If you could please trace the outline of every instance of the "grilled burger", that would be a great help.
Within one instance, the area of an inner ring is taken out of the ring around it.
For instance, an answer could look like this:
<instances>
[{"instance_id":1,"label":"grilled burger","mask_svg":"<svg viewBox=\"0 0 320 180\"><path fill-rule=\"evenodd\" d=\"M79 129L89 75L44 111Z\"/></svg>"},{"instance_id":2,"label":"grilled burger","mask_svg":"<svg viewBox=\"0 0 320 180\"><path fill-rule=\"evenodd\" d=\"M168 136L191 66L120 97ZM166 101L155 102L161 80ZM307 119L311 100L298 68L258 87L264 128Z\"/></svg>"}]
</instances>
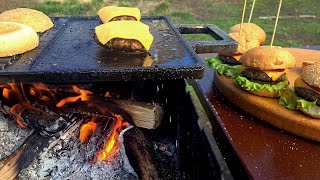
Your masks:
<instances>
[{"instance_id":1,"label":"grilled burger","mask_svg":"<svg viewBox=\"0 0 320 180\"><path fill-rule=\"evenodd\" d=\"M103 23L106 23L112 21L130 20L135 21L140 21L141 18L141 14L139 9L137 8L125 7L107 6L102 8L97 12L98 16Z\"/></svg>"},{"instance_id":2,"label":"grilled burger","mask_svg":"<svg viewBox=\"0 0 320 180\"><path fill-rule=\"evenodd\" d=\"M218 59L222 61L223 63L232 65L236 65L240 64L239 60L242 54L248 50L258 46L260 45L258 40L249 38L243 34L239 35L238 31L237 33L229 33L229 36L239 43L238 44L237 50L236 52L228 53L219 53L218 55Z\"/></svg>"},{"instance_id":3,"label":"grilled burger","mask_svg":"<svg viewBox=\"0 0 320 180\"><path fill-rule=\"evenodd\" d=\"M297 100L298 104L298 108L304 113L312 117L316 118L320 118L320 106L319 108L320 102L320 63L315 63L303 67L302 70L301 76L295 80L294 85L294 90L296 95L302 99Z\"/></svg>"},{"instance_id":4,"label":"grilled burger","mask_svg":"<svg viewBox=\"0 0 320 180\"><path fill-rule=\"evenodd\" d=\"M256 95L267 97L280 97L282 93L288 86L289 82L286 76L286 72L288 68L294 67L296 62L293 55L287 51L279 47L264 46L260 46L252 49L244 53L240 60L242 64L240 71L242 75L236 78L236 82L244 89Z\"/></svg>"},{"instance_id":5,"label":"grilled burger","mask_svg":"<svg viewBox=\"0 0 320 180\"><path fill-rule=\"evenodd\" d=\"M253 23L242 23L241 30L241 34L242 34L247 37L251 39L255 39L259 40L260 44L263 44L265 42L266 38L266 34L262 28L257 25ZM229 33L239 33L240 29L240 24L236 24L229 29Z\"/></svg>"},{"instance_id":6,"label":"grilled burger","mask_svg":"<svg viewBox=\"0 0 320 180\"><path fill-rule=\"evenodd\" d=\"M119 52L134 54L138 54L145 53L149 50L153 41L153 37L149 30L149 26L142 23L138 21L113 21L106 23L96 27L95 30L95 38L98 44L106 48L106 50L118 53Z\"/></svg>"}]
</instances>

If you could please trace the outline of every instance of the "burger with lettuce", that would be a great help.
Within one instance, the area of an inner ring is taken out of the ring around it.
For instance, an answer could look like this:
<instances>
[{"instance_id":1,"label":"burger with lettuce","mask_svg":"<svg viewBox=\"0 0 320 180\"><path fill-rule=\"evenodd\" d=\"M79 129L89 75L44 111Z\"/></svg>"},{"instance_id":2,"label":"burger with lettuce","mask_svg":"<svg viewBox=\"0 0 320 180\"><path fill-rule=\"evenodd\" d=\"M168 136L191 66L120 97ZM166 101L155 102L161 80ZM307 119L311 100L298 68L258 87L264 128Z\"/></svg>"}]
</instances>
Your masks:
<instances>
[{"instance_id":1,"label":"burger with lettuce","mask_svg":"<svg viewBox=\"0 0 320 180\"><path fill-rule=\"evenodd\" d=\"M237 77L240 73L240 64L239 60L242 54L248 50L252 48L260 46L259 40L250 38L249 36L242 35L237 32L235 33L229 33L230 38L231 37L238 42L238 44L236 52L223 52L219 53L217 57L213 57L208 59L206 59L206 61L209 66L213 66L219 74L225 75L233 78Z\"/></svg>"},{"instance_id":2,"label":"burger with lettuce","mask_svg":"<svg viewBox=\"0 0 320 180\"><path fill-rule=\"evenodd\" d=\"M260 46L251 49L244 53L240 59L242 65L240 68L241 75L235 78L236 83L242 88L247 91L251 93L259 96L268 97L280 97L284 90L288 87L289 83L286 73L288 68L293 68L296 63L294 56L289 52L281 47L269 46Z\"/></svg>"},{"instance_id":3,"label":"burger with lettuce","mask_svg":"<svg viewBox=\"0 0 320 180\"><path fill-rule=\"evenodd\" d=\"M294 91L297 96L298 96L297 101L297 108L303 112L304 113L312 117L316 118L320 118L320 106L319 108L320 102L320 63L315 63L303 67L302 70L301 76L295 80L294 85Z\"/></svg>"}]
</instances>

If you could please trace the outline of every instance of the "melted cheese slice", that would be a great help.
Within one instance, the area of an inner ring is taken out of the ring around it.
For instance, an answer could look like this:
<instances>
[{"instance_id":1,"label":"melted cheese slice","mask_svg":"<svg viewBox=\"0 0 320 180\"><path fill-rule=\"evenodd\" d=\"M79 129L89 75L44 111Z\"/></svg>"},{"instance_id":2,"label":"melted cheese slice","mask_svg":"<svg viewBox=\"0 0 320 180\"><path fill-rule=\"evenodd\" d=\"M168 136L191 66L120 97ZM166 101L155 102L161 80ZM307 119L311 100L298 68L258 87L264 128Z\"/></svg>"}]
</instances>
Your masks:
<instances>
[{"instance_id":1,"label":"melted cheese slice","mask_svg":"<svg viewBox=\"0 0 320 180\"><path fill-rule=\"evenodd\" d=\"M276 81L281 75L287 72L287 70L282 71L278 72L280 71L265 70L261 70L264 72L273 80L271 81ZM240 72L244 71L242 70L249 68L247 67L242 65L240 68Z\"/></svg>"},{"instance_id":2,"label":"melted cheese slice","mask_svg":"<svg viewBox=\"0 0 320 180\"><path fill-rule=\"evenodd\" d=\"M239 61L241 57L241 55L235 55L237 56L232 56L238 61Z\"/></svg>"},{"instance_id":3,"label":"melted cheese slice","mask_svg":"<svg viewBox=\"0 0 320 180\"><path fill-rule=\"evenodd\" d=\"M305 88L316 92L320 94L320 93L319 89L318 91L317 88L313 88L304 81L303 82L302 78L297 78L294 82L294 87L296 87Z\"/></svg>"},{"instance_id":4,"label":"melted cheese slice","mask_svg":"<svg viewBox=\"0 0 320 180\"><path fill-rule=\"evenodd\" d=\"M97 13L99 17L102 21L103 23L107 23L108 22L112 19L116 17L123 16L131 16L136 18L139 22L141 18L141 14L139 9L137 8L125 7L107 6L102 8L97 12Z\"/></svg>"},{"instance_id":5,"label":"melted cheese slice","mask_svg":"<svg viewBox=\"0 0 320 180\"><path fill-rule=\"evenodd\" d=\"M147 50L149 50L151 45L153 41L153 37L149 30L149 26L142 23L138 21L112 21L107 23L106 23L96 27L95 30L96 35L101 44L105 45L107 42L114 38L131 39L139 41L144 47Z\"/></svg>"}]
</instances>

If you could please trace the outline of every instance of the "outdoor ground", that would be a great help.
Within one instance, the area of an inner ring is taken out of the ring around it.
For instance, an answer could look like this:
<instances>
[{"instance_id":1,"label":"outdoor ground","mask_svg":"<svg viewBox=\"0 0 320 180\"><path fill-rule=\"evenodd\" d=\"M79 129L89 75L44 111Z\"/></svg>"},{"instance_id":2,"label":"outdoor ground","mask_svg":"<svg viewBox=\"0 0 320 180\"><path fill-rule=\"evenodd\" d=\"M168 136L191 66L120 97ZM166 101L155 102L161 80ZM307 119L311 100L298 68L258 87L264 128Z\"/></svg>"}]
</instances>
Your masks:
<instances>
[{"instance_id":1,"label":"outdoor ground","mask_svg":"<svg viewBox=\"0 0 320 180\"><path fill-rule=\"evenodd\" d=\"M9 9L17 7L29 7L37 9L51 16L74 15L81 15L92 16L96 15L97 10L106 5L131 6L135 6L139 7L143 15L165 15L171 18L174 23L179 24L214 24L226 31L233 25L240 22L242 10L243 1L239 0L182 0L120 0L92 0L91 3L81 3L78 1L90 1L90 0L57 0L53 1L43 0L0 0L0 12ZM320 0L285 0L283 3L276 35L274 45L287 46L320 46L320 12L318 9L320 6ZM257 1L253 15L252 21L262 27L267 32L267 44L270 42L272 34L278 3L276 0L265 0L263 1ZM208 36L188 36L187 39L199 39L206 40ZM247 5L246 22L248 18L252 0L248 0Z\"/></svg>"}]
</instances>

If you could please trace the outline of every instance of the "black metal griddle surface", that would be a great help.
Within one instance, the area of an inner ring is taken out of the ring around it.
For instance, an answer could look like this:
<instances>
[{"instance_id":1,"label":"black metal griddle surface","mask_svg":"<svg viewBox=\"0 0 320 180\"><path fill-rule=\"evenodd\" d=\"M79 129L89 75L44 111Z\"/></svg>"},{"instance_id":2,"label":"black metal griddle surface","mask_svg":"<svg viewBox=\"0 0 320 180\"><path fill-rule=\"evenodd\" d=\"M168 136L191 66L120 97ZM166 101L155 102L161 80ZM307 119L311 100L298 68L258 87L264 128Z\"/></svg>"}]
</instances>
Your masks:
<instances>
[{"instance_id":1,"label":"black metal griddle surface","mask_svg":"<svg viewBox=\"0 0 320 180\"><path fill-rule=\"evenodd\" d=\"M45 82L86 82L109 81L137 80L144 79L170 79L193 78L202 78L204 73L204 66L197 55L192 49L173 25L166 17L161 16L159 17L146 17L142 18L142 22L149 25L151 34L155 37L150 50L151 57L147 59L133 55L129 56L117 55L111 55L95 42L94 38L94 28L100 24L98 19L93 17L62 17L52 18L55 26L43 34L40 34L40 44L37 48L22 55L0 59L0 83L15 82L34 82L38 81Z\"/></svg>"}]
</instances>

